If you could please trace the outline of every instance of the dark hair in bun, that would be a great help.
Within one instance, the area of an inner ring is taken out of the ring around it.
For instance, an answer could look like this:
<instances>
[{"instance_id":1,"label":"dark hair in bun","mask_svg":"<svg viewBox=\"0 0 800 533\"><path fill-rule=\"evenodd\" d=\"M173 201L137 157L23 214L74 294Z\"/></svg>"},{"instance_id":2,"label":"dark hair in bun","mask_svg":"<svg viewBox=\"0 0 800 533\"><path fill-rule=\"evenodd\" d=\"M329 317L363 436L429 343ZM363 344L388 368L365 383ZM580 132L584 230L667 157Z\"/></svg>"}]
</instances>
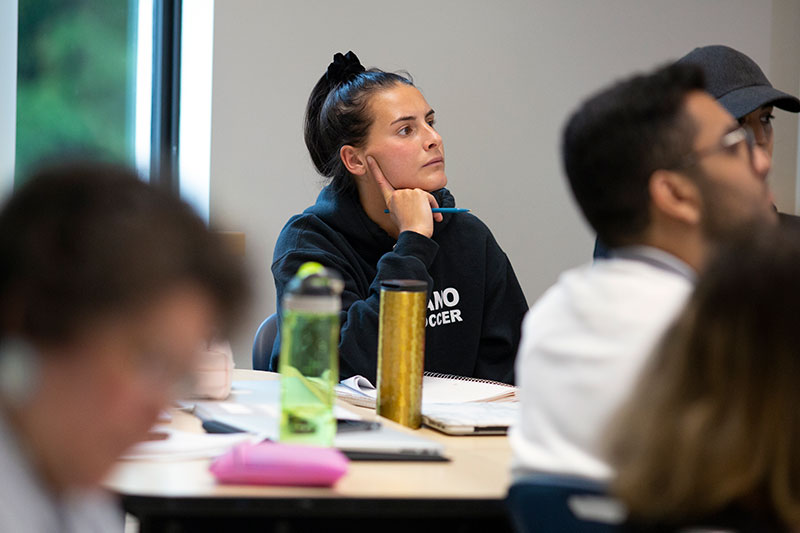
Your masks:
<instances>
[{"instance_id":1,"label":"dark hair in bun","mask_svg":"<svg viewBox=\"0 0 800 533\"><path fill-rule=\"evenodd\" d=\"M413 85L412 80L408 77L374 68L366 70L355 54L351 51L346 54L337 53L325 73L314 86L307 104L304 129L305 142L317 171L322 175L331 179L331 187L340 192L352 187L353 183L339 155L342 145L361 146L365 141L371 121L367 111L368 99L373 93L390 88L397 84Z\"/></svg>"}]
</instances>

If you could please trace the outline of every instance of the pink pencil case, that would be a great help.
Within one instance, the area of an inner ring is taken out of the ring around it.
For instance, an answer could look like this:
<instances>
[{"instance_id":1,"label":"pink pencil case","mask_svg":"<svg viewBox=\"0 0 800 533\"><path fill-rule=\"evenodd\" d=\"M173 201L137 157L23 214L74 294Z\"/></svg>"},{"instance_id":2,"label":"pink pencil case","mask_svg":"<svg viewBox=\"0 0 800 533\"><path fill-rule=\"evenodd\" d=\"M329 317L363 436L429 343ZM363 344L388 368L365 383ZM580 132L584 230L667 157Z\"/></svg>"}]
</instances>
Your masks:
<instances>
[{"instance_id":1,"label":"pink pencil case","mask_svg":"<svg viewBox=\"0 0 800 533\"><path fill-rule=\"evenodd\" d=\"M210 470L220 483L233 484L286 485L309 486L331 486L347 472L349 460L339 451L332 448L283 444L266 441L257 444L249 443L239 444L223 455L217 458L210 466Z\"/></svg>"}]
</instances>

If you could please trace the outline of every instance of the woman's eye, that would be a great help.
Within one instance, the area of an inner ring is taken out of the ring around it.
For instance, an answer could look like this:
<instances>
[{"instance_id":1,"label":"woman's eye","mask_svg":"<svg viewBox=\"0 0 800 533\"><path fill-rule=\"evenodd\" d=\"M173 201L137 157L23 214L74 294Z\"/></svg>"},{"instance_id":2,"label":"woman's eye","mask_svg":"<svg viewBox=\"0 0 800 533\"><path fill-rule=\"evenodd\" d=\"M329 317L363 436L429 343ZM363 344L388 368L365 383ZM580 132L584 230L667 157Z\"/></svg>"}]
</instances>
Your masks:
<instances>
[{"instance_id":1,"label":"woman's eye","mask_svg":"<svg viewBox=\"0 0 800 533\"><path fill-rule=\"evenodd\" d=\"M762 124L766 125L770 125L774 119L775 118L772 114L762 115L761 120Z\"/></svg>"},{"instance_id":2,"label":"woman's eye","mask_svg":"<svg viewBox=\"0 0 800 533\"><path fill-rule=\"evenodd\" d=\"M430 127L435 129L435 127L436 121L433 119L431 119L427 121L427 122Z\"/></svg>"},{"instance_id":3,"label":"woman's eye","mask_svg":"<svg viewBox=\"0 0 800 533\"><path fill-rule=\"evenodd\" d=\"M411 128L409 126L405 126L399 130L398 133L400 135L407 135L411 132Z\"/></svg>"}]
</instances>

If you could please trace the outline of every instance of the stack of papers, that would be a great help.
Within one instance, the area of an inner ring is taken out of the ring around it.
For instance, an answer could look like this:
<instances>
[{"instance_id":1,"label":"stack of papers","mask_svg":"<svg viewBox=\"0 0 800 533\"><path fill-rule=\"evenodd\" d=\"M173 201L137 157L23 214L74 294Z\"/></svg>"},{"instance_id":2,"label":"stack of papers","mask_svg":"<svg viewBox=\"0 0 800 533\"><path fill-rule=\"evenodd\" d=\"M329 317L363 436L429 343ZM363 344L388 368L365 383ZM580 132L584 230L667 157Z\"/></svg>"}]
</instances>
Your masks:
<instances>
[{"instance_id":1,"label":"stack of papers","mask_svg":"<svg viewBox=\"0 0 800 533\"><path fill-rule=\"evenodd\" d=\"M234 382L232 395L228 401L195 402L193 413L204 421L212 420L248 432L240 434L257 440L267 438L277 441L280 410L279 403L280 381L254 381ZM376 425L366 430L342 432L337 433L333 444L351 459L386 460L445 460L443 446L438 442L384 425ZM340 420L363 420L361 416L337 405L334 409L334 416Z\"/></svg>"}]
</instances>

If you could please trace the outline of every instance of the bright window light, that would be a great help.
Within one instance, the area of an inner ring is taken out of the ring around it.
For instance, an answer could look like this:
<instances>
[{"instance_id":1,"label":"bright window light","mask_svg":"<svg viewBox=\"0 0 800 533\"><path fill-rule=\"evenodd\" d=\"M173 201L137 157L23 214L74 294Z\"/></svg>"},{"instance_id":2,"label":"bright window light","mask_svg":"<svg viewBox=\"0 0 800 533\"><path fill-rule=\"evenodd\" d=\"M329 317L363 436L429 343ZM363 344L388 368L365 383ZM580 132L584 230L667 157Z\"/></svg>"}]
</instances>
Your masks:
<instances>
[{"instance_id":1,"label":"bright window light","mask_svg":"<svg viewBox=\"0 0 800 533\"><path fill-rule=\"evenodd\" d=\"M153 58L153 0L139 0L138 8L136 72L135 128L134 132L135 146L135 166L141 175L149 178L151 151L152 94Z\"/></svg>"},{"instance_id":2,"label":"bright window light","mask_svg":"<svg viewBox=\"0 0 800 533\"><path fill-rule=\"evenodd\" d=\"M180 108L179 143L179 158L180 192L182 198L192 205L200 216L208 223L209 217L210 186L211 113L212 99L213 42L214 0L193 0L182 4Z\"/></svg>"},{"instance_id":3,"label":"bright window light","mask_svg":"<svg viewBox=\"0 0 800 533\"><path fill-rule=\"evenodd\" d=\"M16 130L17 34L17 28L18 6L17 1L0 2L0 117L6 117L0 124L0 200L10 193L13 187L15 160Z\"/></svg>"}]
</instances>

